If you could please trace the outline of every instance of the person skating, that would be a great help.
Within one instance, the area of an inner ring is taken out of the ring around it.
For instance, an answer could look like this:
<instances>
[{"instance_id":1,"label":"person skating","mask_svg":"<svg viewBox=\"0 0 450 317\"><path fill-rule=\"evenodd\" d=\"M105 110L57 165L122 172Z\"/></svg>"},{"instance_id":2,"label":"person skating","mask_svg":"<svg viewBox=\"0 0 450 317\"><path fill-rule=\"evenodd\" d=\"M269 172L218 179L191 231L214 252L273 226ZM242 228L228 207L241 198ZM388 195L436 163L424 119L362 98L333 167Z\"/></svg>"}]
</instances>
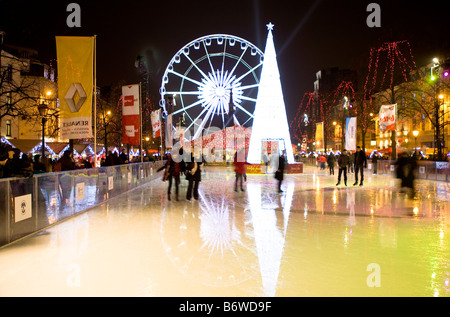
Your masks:
<instances>
[{"instance_id":1,"label":"person skating","mask_svg":"<svg viewBox=\"0 0 450 317\"><path fill-rule=\"evenodd\" d=\"M245 167L245 165L250 165L245 159L245 153L242 149L241 151L235 153L234 159L235 171L235 192L239 191L238 190L238 182L240 183L240 187L241 191L245 191L243 187L243 179L246 174Z\"/></svg>"},{"instance_id":2,"label":"person skating","mask_svg":"<svg viewBox=\"0 0 450 317\"><path fill-rule=\"evenodd\" d=\"M201 160L195 160L193 155L191 155L191 162L188 163L186 167L186 178L188 181L188 187L186 195L186 200L190 201L192 197L193 196L195 200L199 199L198 187L201 180L201 172L200 165L202 164Z\"/></svg>"},{"instance_id":3,"label":"person skating","mask_svg":"<svg viewBox=\"0 0 450 317\"><path fill-rule=\"evenodd\" d=\"M344 175L344 183L346 187L347 185L347 168L350 162L350 160L346 150L344 149L342 153L339 155L338 162L339 171L338 176L338 181L336 185L337 186L340 184L342 172Z\"/></svg>"},{"instance_id":4,"label":"person skating","mask_svg":"<svg viewBox=\"0 0 450 317\"><path fill-rule=\"evenodd\" d=\"M281 188L281 185L284 178L285 160L286 151L284 150L283 149L281 156L279 157L278 164L278 168L275 174L275 177L278 181L278 191L279 193L283 192Z\"/></svg>"},{"instance_id":5,"label":"person skating","mask_svg":"<svg viewBox=\"0 0 450 317\"><path fill-rule=\"evenodd\" d=\"M327 163L329 168L330 174L330 175L334 175L334 167L336 160L335 156L331 151L327 158Z\"/></svg>"},{"instance_id":6,"label":"person skating","mask_svg":"<svg viewBox=\"0 0 450 317\"><path fill-rule=\"evenodd\" d=\"M358 174L359 172L361 176L359 186L363 186L364 176L364 170L367 166L367 161L365 153L361 148L360 146L357 146L357 150L354 157L355 175L355 183L352 185L355 186L358 184Z\"/></svg>"},{"instance_id":7,"label":"person skating","mask_svg":"<svg viewBox=\"0 0 450 317\"><path fill-rule=\"evenodd\" d=\"M320 168L321 170L325 170L325 165L326 159L325 155L321 155L319 159L320 163Z\"/></svg>"},{"instance_id":8,"label":"person skating","mask_svg":"<svg viewBox=\"0 0 450 317\"><path fill-rule=\"evenodd\" d=\"M374 153L372 157L373 173L373 175L376 175L377 173L377 163L379 158L377 153Z\"/></svg>"},{"instance_id":9,"label":"person skating","mask_svg":"<svg viewBox=\"0 0 450 317\"><path fill-rule=\"evenodd\" d=\"M173 159L171 154L167 154L167 160L166 164L157 170L158 172L164 169L165 170L163 178L163 181L168 180L168 188L167 192L169 202L171 199L171 190L173 179L175 182L175 190L176 200L178 201L179 197L179 193L180 175L185 169L184 165L184 161L177 162ZM182 155L183 151L181 148L180 155Z\"/></svg>"},{"instance_id":10,"label":"person skating","mask_svg":"<svg viewBox=\"0 0 450 317\"><path fill-rule=\"evenodd\" d=\"M415 178L415 171L417 167L417 162L415 157L408 156L407 153L403 153L399 158L395 164L397 165L396 176L401 180L400 189L400 193L404 193L403 189L406 187L409 191L409 195L411 199L416 198L416 193L414 184Z\"/></svg>"}]
</instances>

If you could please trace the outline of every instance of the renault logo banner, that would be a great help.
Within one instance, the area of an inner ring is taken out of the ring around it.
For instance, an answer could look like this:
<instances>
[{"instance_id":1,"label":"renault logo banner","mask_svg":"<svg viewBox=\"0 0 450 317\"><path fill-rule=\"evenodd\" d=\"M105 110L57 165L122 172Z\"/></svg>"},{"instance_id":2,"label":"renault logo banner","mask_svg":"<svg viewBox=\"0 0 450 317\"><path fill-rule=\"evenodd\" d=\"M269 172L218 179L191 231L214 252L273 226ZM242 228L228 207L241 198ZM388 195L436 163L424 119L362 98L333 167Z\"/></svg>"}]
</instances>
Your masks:
<instances>
[{"instance_id":1,"label":"renault logo banner","mask_svg":"<svg viewBox=\"0 0 450 317\"><path fill-rule=\"evenodd\" d=\"M94 41L94 37L88 37L56 36L56 42L58 65L58 86L60 105L61 135L61 139L70 139L93 138L92 127L93 75Z\"/></svg>"},{"instance_id":2,"label":"renault logo banner","mask_svg":"<svg viewBox=\"0 0 450 317\"><path fill-rule=\"evenodd\" d=\"M72 113L77 112L79 112L82 106L87 98L86 92L85 92L81 83L73 83L70 87L66 94L65 98L64 98L69 108ZM78 100L75 100L75 99L78 93Z\"/></svg>"}]
</instances>

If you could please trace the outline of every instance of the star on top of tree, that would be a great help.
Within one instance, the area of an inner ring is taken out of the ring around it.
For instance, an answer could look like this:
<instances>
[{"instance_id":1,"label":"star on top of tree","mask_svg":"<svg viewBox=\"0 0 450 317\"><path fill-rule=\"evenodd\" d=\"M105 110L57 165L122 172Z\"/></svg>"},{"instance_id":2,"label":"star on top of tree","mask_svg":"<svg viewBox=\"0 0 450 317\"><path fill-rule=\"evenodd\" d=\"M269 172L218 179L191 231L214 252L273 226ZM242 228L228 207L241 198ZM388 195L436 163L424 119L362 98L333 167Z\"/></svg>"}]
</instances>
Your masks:
<instances>
[{"instance_id":1,"label":"star on top of tree","mask_svg":"<svg viewBox=\"0 0 450 317\"><path fill-rule=\"evenodd\" d=\"M270 21L269 24L266 25L268 30L273 30L274 24L273 25Z\"/></svg>"}]
</instances>

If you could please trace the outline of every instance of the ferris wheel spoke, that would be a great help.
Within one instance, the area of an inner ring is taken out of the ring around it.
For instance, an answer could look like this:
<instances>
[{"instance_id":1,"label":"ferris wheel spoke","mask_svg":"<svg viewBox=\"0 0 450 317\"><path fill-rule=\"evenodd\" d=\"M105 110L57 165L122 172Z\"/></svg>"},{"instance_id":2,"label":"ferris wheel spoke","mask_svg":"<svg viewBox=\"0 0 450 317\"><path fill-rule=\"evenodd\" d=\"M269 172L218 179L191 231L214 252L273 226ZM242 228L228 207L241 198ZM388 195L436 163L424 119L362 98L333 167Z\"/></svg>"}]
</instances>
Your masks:
<instances>
[{"instance_id":1,"label":"ferris wheel spoke","mask_svg":"<svg viewBox=\"0 0 450 317\"><path fill-rule=\"evenodd\" d=\"M193 139L196 139L202 132L204 128L204 126L207 121L211 115L213 108L211 105L209 107L205 107L204 111L205 110L208 110L206 115L205 116L202 120L194 135ZM201 118L201 114L196 118L196 120Z\"/></svg>"},{"instance_id":2,"label":"ferris wheel spoke","mask_svg":"<svg viewBox=\"0 0 450 317\"><path fill-rule=\"evenodd\" d=\"M254 118L250 117L242 124L241 125L241 126L245 126L245 124L246 124L251 120Z\"/></svg>"},{"instance_id":3,"label":"ferris wheel spoke","mask_svg":"<svg viewBox=\"0 0 450 317\"><path fill-rule=\"evenodd\" d=\"M256 99L254 98L248 97L243 95L239 97L241 98L240 99L249 101L254 102L256 103Z\"/></svg>"},{"instance_id":4,"label":"ferris wheel spoke","mask_svg":"<svg viewBox=\"0 0 450 317\"><path fill-rule=\"evenodd\" d=\"M259 86L259 84L254 84L252 85L240 86L240 89L244 90L247 89L258 88Z\"/></svg>"},{"instance_id":5,"label":"ferris wheel spoke","mask_svg":"<svg viewBox=\"0 0 450 317\"><path fill-rule=\"evenodd\" d=\"M236 103L235 106L244 112L252 118L254 117L253 114L252 114L249 112L243 107L238 103Z\"/></svg>"},{"instance_id":6,"label":"ferris wheel spoke","mask_svg":"<svg viewBox=\"0 0 450 317\"><path fill-rule=\"evenodd\" d=\"M168 91L164 94L173 95L199 95L199 91Z\"/></svg>"},{"instance_id":7,"label":"ferris wheel spoke","mask_svg":"<svg viewBox=\"0 0 450 317\"><path fill-rule=\"evenodd\" d=\"M173 112L172 114L174 115L180 113L189 109L202 103L202 100L199 100L195 102L194 103L189 105L185 107L180 108L179 110Z\"/></svg>"},{"instance_id":8,"label":"ferris wheel spoke","mask_svg":"<svg viewBox=\"0 0 450 317\"><path fill-rule=\"evenodd\" d=\"M197 85L197 86L201 85L201 83L197 81L186 76L174 71L169 72L171 73L182 78L191 82Z\"/></svg>"},{"instance_id":9,"label":"ferris wheel spoke","mask_svg":"<svg viewBox=\"0 0 450 317\"><path fill-rule=\"evenodd\" d=\"M205 42L203 42L203 46L208 60L211 70L211 73L214 74L215 72L215 71L210 58L210 55L206 46Z\"/></svg>"},{"instance_id":10,"label":"ferris wheel spoke","mask_svg":"<svg viewBox=\"0 0 450 317\"><path fill-rule=\"evenodd\" d=\"M224 46L223 52L222 63L222 69L223 71L223 67L225 63L226 52L227 48L226 43L227 45L227 41L225 41Z\"/></svg>"},{"instance_id":11,"label":"ferris wheel spoke","mask_svg":"<svg viewBox=\"0 0 450 317\"><path fill-rule=\"evenodd\" d=\"M236 81L240 81L247 76L253 72L257 69L262 66L263 63L259 63L259 64L252 68L247 72L238 78L237 77Z\"/></svg>"},{"instance_id":12,"label":"ferris wheel spoke","mask_svg":"<svg viewBox=\"0 0 450 317\"><path fill-rule=\"evenodd\" d=\"M246 52L248 48L248 45L243 51L241 55L235 64L233 68L230 72L230 76L232 75L239 64L243 59L243 57Z\"/></svg>"},{"instance_id":13,"label":"ferris wheel spoke","mask_svg":"<svg viewBox=\"0 0 450 317\"><path fill-rule=\"evenodd\" d=\"M199 72L204 78L208 78L208 77L198 66L188 55L184 54L186 58L187 58L194 68L196 68Z\"/></svg>"},{"instance_id":14,"label":"ferris wheel spoke","mask_svg":"<svg viewBox=\"0 0 450 317\"><path fill-rule=\"evenodd\" d=\"M194 125L197 120L201 118L204 113L208 110L208 107L206 106L195 119L193 119L189 116L191 118L191 122L186 129L187 130L188 130Z\"/></svg>"},{"instance_id":15,"label":"ferris wheel spoke","mask_svg":"<svg viewBox=\"0 0 450 317\"><path fill-rule=\"evenodd\" d=\"M233 115L233 123L237 122L237 125L241 126L241 123L240 125L239 121L235 115ZM249 117L245 123L249 121L250 119L251 121L251 117Z\"/></svg>"}]
</instances>

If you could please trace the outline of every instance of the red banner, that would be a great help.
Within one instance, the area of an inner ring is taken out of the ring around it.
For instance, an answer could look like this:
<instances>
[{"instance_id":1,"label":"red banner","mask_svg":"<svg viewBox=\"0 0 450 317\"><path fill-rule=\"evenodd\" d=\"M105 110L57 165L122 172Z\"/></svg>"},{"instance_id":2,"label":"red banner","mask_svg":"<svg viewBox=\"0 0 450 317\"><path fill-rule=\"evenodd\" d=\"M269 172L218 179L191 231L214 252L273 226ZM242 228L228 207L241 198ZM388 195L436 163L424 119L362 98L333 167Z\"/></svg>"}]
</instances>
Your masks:
<instances>
[{"instance_id":1,"label":"red banner","mask_svg":"<svg viewBox=\"0 0 450 317\"><path fill-rule=\"evenodd\" d=\"M396 129L396 104L392 104L394 105L382 105L379 112L379 124L380 130L381 132L390 131L395 131Z\"/></svg>"},{"instance_id":2,"label":"red banner","mask_svg":"<svg viewBox=\"0 0 450 317\"><path fill-rule=\"evenodd\" d=\"M123 125L122 143L133 145L139 145L140 143L140 101L140 88L137 84L135 85L128 85L122 87L123 102L122 109L122 127Z\"/></svg>"},{"instance_id":3,"label":"red banner","mask_svg":"<svg viewBox=\"0 0 450 317\"><path fill-rule=\"evenodd\" d=\"M151 112L151 119L153 134L153 138L157 138L161 136L161 130L160 113L160 109Z\"/></svg>"}]
</instances>

